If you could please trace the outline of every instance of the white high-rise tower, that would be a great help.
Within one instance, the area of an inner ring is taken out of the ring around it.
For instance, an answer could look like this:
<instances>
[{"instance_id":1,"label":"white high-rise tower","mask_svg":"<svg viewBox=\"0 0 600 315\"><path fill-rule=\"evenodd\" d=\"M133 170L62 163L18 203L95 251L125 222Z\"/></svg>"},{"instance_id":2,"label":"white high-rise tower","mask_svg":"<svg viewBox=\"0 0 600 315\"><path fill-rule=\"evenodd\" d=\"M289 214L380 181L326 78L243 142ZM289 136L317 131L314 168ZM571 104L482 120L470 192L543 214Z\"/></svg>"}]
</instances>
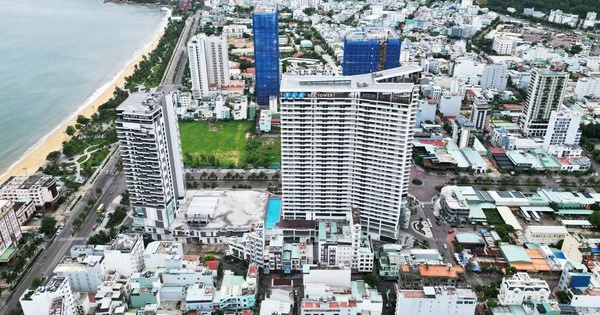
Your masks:
<instances>
[{"instance_id":1,"label":"white high-rise tower","mask_svg":"<svg viewBox=\"0 0 600 315\"><path fill-rule=\"evenodd\" d=\"M410 212L406 205L410 172L414 123L418 100L418 87L413 84L420 75L420 67L408 66L369 74L337 77L317 76L294 77L284 76L281 86L281 119L283 200L282 209L284 219L301 220L311 220L323 218L341 218L354 209L359 209L362 226L373 236L396 240L400 228L408 228Z\"/></svg>"},{"instance_id":2,"label":"white high-rise tower","mask_svg":"<svg viewBox=\"0 0 600 315\"><path fill-rule=\"evenodd\" d=\"M204 34L199 34L192 37L188 43L188 53L193 96L197 99L208 96L209 88L216 85L218 87L229 85L229 71L228 46L225 37L217 37L213 36L209 37Z\"/></svg>"},{"instance_id":3,"label":"white high-rise tower","mask_svg":"<svg viewBox=\"0 0 600 315\"><path fill-rule=\"evenodd\" d=\"M117 109L117 129L124 172L126 176L130 202L134 212L134 227L143 228L145 232L152 234L156 239L161 239L169 225L174 221L178 207L178 200L185 200L185 191L182 154L175 108L175 94L171 93L161 94L133 93Z\"/></svg>"},{"instance_id":4,"label":"white high-rise tower","mask_svg":"<svg viewBox=\"0 0 600 315\"><path fill-rule=\"evenodd\" d=\"M568 73L562 72L554 72L546 70L533 69L531 78L527 90L527 94L524 112L521 116L519 121L522 131L526 136L543 138L545 136L548 123L552 111L556 111L562 103L568 78Z\"/></svg>"}]
</instances>

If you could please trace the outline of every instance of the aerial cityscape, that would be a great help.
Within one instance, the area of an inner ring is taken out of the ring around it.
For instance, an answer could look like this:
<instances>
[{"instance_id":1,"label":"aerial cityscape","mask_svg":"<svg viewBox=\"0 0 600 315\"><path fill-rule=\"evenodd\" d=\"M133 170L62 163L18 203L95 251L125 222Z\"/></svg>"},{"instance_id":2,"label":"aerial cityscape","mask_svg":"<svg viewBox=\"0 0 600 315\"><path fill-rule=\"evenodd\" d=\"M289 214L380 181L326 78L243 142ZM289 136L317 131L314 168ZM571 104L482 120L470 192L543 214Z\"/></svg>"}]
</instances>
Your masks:
<instances>
[{"instance_id":1,"label":"aerial cityscape","mask_svg":"<svg viewBox=\"0 0 600 315\"><path fill-rule=\"evenodd\" d=\"M1 92L0 125L0 315L164 314L279 315L412 315L439 314L474 315L600 315L600 39L599 1L482 0L438 1L344 0L27 0L7 0L0 25L0 79L12 88Z\"/></svg>"}]
</instances>

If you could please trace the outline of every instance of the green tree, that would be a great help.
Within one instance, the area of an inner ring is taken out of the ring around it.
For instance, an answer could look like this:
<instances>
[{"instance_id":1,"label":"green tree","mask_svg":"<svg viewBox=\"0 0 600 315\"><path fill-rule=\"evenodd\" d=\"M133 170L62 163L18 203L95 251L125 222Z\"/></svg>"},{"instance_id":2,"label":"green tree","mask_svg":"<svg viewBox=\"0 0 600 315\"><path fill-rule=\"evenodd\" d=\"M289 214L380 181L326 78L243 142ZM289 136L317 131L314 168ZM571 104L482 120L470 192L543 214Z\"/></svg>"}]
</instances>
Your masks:
<instances>
[{"instance_id":1,"label":"green tree","mask_svg":"<svg viewBox=\"0 0 600 315\"><path fill-rule=\"evenodd\" d=\"M57 222L55 218L51 216L46 216L42 218L40 229L40 232L47 234L52 234L56 232L56 226Z\"/></svg>"},{"instance_id":2,"label":"green tree","mask_svg":"<svg viewBox=\"0 0 600 315\"><path fill-rule=\"evenodd\" d=\"M204 256L205 261L212 261L216 259L215 255L211 253L209 253Z\"/></svg>"},{"instance_id":3,"label":"green tree","mask_svg":"<svg viewBox=\"0 0 600 315\"><path fill-rule=\"evenodd\" d=\"M53 163L57 163L56 162L61 155L61 152L59 151L52 151L47 155L46 160Z\"/></svg>"},{"instance_id":4,"label":"green tree","mask_svg":"<svg viewBox=\"0 0 600 315\"><path fill-rule=\"evenodd\" d=\"M368 273L364 275L362 279L363 279L366 284L367 284L372 288L377 288L378 280L376 276L372 273Z\"/></svg>"},{"instance_id":5,"label":"green tree","mask_svg":"<svg viewBox=\"0 0 600 315\"><path fill-rule=\"evenodd\" d=\"M73 136L76 132L76 129L72 126L68 126L66 130L66 134L69 136Z\"/></svg>"},{"instance_id":6,"label":"green tree","mask_svg":"<svg viewBox=\"0 0 600 315\"><path fill-rule=\"evenodd\" d=\"M600 227L600 211L595 211L588 217L588 221L593 225L597 227Z\"/></svg>"}]
</instances>

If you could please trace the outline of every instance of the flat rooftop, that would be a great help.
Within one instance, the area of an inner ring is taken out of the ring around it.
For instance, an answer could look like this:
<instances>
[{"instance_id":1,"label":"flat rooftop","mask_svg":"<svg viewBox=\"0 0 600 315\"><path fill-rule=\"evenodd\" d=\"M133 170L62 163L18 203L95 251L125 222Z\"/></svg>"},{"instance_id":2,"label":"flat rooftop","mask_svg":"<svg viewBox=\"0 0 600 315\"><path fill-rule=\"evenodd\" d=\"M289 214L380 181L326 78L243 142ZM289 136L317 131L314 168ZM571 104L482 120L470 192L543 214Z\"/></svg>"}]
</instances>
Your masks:
<instances>
[{"instance_id":1,"label":"flat rooftop","mask_svg":"<svg viewBox=\"0 0 600 315\"><path fill-rule=\"evenodd\" d=\"M353 32L346 35L346 38L350 40L370 40L393 39L400 39L399 35L390 27L367 27L362 30Z\"/></svg>"},{"instance_id":2,"label":"flat rooftop","mask_svg":"<svg viewBox=\"0 0 600 315\"><path fill-rule=\"evenodd\" d=\"M105 250L118 250L124 252L131 251L137 242L141 240L141 235L137 234L119 234L108 246Z\"/></svg>"},{"instance_id":3,"label":"flat rooftop","mask_svg":"<svg viewBox=\"0 0 600 315\"><path fill-rule=\"evenodd\" d=\"M36 186L48 186L52 184L55 180L52 176L48 175L40 174L34 174L29 176L12 176L1 185L0 184L0 189L30 189Z\"/></svg>"},{"instance_id":4,"label":"flat rooftop","mask_svg":"<svg viewBox=\"0 0 600 315\"><path fill-rule=\"evenodd\" d=\"M383 80L399 77L404 77L418 73L422 70L419 66L411 65L380 71L369 74L365 74L349 76L326 76L322 75L314 76L292 76L284 75L282 79L280 91L284 92L284 99L286 95L285 92L297 92L301 93L314 92L384 92L411 93L414 87L414 83L384 83Z\"/></svg>"},{"instance_id":5,"label":"flat rooftop","mask_svg":"<svg viewBox=\"0 0 600 315\"><path fill-rule=\"evenodd\" d=\"M207 223L201 226L204 229L219 229L246 228L257 222L264 222L266 207L268 199L268 193L256 191L236 191L202 190L187 190L186 195L188 202L181 206L181 210L175 221L171 225L171 229L184 228L188 226L186 220L188 213L205 213L210 215ZM201 205L202 209L194 209L193 205Z\"/></svg>"},{"instance_id":6,"label":"flat rooftop","mask_svg":"<svg viewBox=\"0 0 600 315\"><path fill-rule=\"evenodd\" d=\"M262 4L257 4L254 9L253 13L272 13L277 12L277 5L273 3L260 3Z\"/></svg>"},{"instance_id":7,"label":"flat rooftop","mask_svg":"<svg viewBox=\"0 0 600 315\"><path fill-rule=\"evenodd\" d=\"M130 94L129 94L128 98L120 104L117 108L117 112L127 115L138 115L149 116L158 109L161 105L161 99L168 94L164 93L147 93L139 92Z\"/></svg>"}]
</instances>

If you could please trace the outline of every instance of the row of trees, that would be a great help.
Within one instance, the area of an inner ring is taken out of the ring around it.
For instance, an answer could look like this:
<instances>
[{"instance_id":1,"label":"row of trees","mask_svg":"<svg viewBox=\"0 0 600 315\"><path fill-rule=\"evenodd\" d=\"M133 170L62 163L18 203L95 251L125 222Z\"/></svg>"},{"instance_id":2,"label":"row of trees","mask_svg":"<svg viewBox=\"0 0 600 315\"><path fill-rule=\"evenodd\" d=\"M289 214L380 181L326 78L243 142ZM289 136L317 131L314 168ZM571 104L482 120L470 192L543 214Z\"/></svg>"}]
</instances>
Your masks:
<instances>
[{"instance_id":1,"label":"row of trees","mask_svg":"<svg viewBox=\"0 0 600 315\"><path fill-rule=\"evenodd\" d=\"M19 248L17 252L17 256L13 264L9 266L0 273L0 277L9 285L15 285L18 281L23 273L26 269L27 264L28 260L36 256L37 255L39 246L43 243L43 238L34 238L31 240L23 244L19 245Z\"/></svg>"}]
</instances>

